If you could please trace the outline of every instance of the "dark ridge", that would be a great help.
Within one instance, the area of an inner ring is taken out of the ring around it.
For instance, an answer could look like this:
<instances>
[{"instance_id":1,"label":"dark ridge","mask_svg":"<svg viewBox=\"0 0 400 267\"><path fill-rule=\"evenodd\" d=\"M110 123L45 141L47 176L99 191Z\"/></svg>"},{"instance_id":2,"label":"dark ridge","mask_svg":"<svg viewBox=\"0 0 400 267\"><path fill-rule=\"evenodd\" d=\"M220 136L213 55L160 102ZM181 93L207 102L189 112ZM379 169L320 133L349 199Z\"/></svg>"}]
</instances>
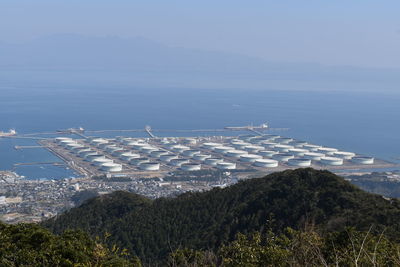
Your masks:
<instances>
[{"instance_id":1,"label":"dark ridge","mask_svg":"<svg viewBox=\"0 0 400 267\"><path fill-rule=\"evenodd\" d=\"M400 211L400 202L396 200L387 200L380 196L362 191L342 178L328 171L319 171L310 168L290 170L271 174L265 177L243 181L224 189L214 189L207 192L183 194L175 198L163 198L152 200L128 192L118 192L92 199L82 205L42 224L56 233L61 233L68 228L86 230L93 236L102 235L106 232L111 234L110 243L116 243L143 259L158 261L164 259L170 252L183 247L197 249L216 249L221 245L234 239L237 233L249 233L255 231L263 231L267 226L278 232L287 227L301 229L307 224L313 224L322 232L338 231L350 226L362 231L367 230L372 224L377 232L385 229L385 233L394 239L398 239Z\"/></svg>"}]
</instances>

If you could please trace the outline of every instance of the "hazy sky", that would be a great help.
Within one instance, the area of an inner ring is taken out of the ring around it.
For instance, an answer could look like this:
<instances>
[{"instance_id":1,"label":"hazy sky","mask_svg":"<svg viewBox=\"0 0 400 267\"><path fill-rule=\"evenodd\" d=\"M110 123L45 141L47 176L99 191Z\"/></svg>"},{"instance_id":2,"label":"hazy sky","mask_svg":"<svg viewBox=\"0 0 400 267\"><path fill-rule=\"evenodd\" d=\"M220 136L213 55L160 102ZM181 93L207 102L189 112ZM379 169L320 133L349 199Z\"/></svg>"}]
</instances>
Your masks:
<instances>
[{"instance_id":1,"label":"hazy sky","mask_svg":"<svg viewBox=\"0 0 400 267\"><path fill-rule=\"evenodd\" d=\"M18 42L49 34L62 33L75 33L100 36L113 35L124 37L140 36L155 40L169 45L232 52L255 56L274 61L313 62L331 65L347 65L400 68L400 0L268 0L157 0L62 0L0 0L0 41Z\"/></svg>"}]
</instances>

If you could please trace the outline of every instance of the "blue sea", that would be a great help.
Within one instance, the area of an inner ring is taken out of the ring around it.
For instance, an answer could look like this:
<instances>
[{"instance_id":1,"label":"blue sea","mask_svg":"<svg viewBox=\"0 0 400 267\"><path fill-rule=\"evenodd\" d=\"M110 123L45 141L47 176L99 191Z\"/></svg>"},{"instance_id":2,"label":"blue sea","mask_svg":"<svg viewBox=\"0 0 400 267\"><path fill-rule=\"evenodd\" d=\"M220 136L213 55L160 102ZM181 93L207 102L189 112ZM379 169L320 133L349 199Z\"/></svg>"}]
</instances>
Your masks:
<instances>
[{"instance_id":1,"label":"blue sea","mask_svg":"<svg viewBox=\"0 0 400 267\"><path fill-rule=\"evenodd\" d=\"M394 162L400 157L400 93L365 92L348 90L334 91L281 90L221 89L154 88L135 86L102 87L80 86L33 86L19 84L18 86L4 85L0 87L0 130L16 129L19 134L47 132L81 126L89 130L118 129L141 129L148 124L154 129L215 129L227 126L256 125L266 122L273 128L290 128L285 131L274 130L273 133L305 140L314 143L372 156ZM60 160L44 149L35 149L15 150L14 145L35 145L35 140L6 139L2 138L0 142L0 170L14 169L17 173L31 179L57 179L76 176L73 171L58 166L26 166L14 167L14 163L33 162L52 162Z\"/></svg>"}]
</instances>

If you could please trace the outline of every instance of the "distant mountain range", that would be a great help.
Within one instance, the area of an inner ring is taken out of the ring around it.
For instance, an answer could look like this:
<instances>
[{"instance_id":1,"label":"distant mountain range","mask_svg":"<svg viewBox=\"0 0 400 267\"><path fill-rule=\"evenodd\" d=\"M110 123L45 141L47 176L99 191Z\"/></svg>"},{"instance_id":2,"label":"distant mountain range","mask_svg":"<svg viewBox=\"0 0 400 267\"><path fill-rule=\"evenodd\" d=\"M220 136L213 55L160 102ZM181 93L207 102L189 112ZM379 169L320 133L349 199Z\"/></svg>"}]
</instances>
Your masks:
<instances>
[{"instance_id":1,"label":"distant mountain range","mask_svg":"<svg viewBox=\"0 0 400 267\"><path fill-rule=\"evenodd\" d=\"M154 41L142 38L125 39L117 37L93 37L71 34L60 34L43 37L19 44L13 44L0 42L0 71L83 71L104 71L103 75L110 75L121 72L134 74L141 73L152 73L152 78L147 77L142 79L166 81L167 82L173 80L174 84L179 84L180 79L188 82L188 84L206 80L215 81L210 84L219 87L235 85L238 80L246 80L241 84L251 87L267 87L270 80L280 80L305 82L310 81L333 81L337 83L348 82L356 83L365 82L387 83L400 81L400 70L392 70L368 69L342 66L331 67L308 63L293 63L271 62L256 58L240 55L215 51L207 51L168 46Z\"/></svg>"},{"instance_id":2,"label":"distant mountain range","mask_svg":"<svg viewBox=\"0 0 400 267\"><path fill-rule=\"evenodd\" d=\"M42 224L56 233L61 233L67 229L81 229L88 232L93 236L102 236L106 233L111 234L109 242L128 249L134 254L146 260L159 261L165 259L170 252L180 248L203 249L218 249L221 245L233 240L238 233L248 234L254 231L260 231L270 226L275 232L280 232L289 227L302 230L307 224L311 224L324 233L343 230L347 227L352 227L365 232L372 226L379 232L384 230L389 237L399 240L400 222L400 201L395 199L388 200L380 196L362 191L343 179L327 171L319 171L308 168L275 173L262 178L247 180L224 189L216 189L200 193L187 193L174 198L163 198L152 200L127 192L117 192L92 199L82 205Z\"/></svg>"}]
</instances>

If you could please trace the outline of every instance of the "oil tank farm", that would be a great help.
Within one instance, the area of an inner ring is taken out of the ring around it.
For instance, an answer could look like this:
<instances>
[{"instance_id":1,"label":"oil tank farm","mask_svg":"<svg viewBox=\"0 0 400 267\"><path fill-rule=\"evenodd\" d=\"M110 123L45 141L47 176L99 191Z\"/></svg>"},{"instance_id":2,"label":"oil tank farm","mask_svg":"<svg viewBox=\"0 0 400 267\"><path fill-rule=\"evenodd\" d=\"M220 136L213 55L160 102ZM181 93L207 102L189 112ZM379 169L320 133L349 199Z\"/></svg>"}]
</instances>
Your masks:
<instances>
[{"instance_id":1,"label":"oil tank farm","mask_svg":"<svg viewBox=\"0 0 400 267\"><path fill-rule=\"evenodd\" d=\"M367 156L348 151L343 151L333 147L316 144L309 142L279 135L267 134L258 135L253 134L234 136L214 136L166 137L152 138L118 136L114 138L96 137L79 138L59 137L43 141L47 146L64 158L74 162L73 167L78 166L78 170L84 169L88 173L95 175L107 173L130 175L142 175L149 173L162 176L167 173L176 170L184 171L213 170L229 170L237 172L263 172L308 167L333 170L359 169L376 166L387 166L387 162Z\"/></svg>"}]
</instances>

